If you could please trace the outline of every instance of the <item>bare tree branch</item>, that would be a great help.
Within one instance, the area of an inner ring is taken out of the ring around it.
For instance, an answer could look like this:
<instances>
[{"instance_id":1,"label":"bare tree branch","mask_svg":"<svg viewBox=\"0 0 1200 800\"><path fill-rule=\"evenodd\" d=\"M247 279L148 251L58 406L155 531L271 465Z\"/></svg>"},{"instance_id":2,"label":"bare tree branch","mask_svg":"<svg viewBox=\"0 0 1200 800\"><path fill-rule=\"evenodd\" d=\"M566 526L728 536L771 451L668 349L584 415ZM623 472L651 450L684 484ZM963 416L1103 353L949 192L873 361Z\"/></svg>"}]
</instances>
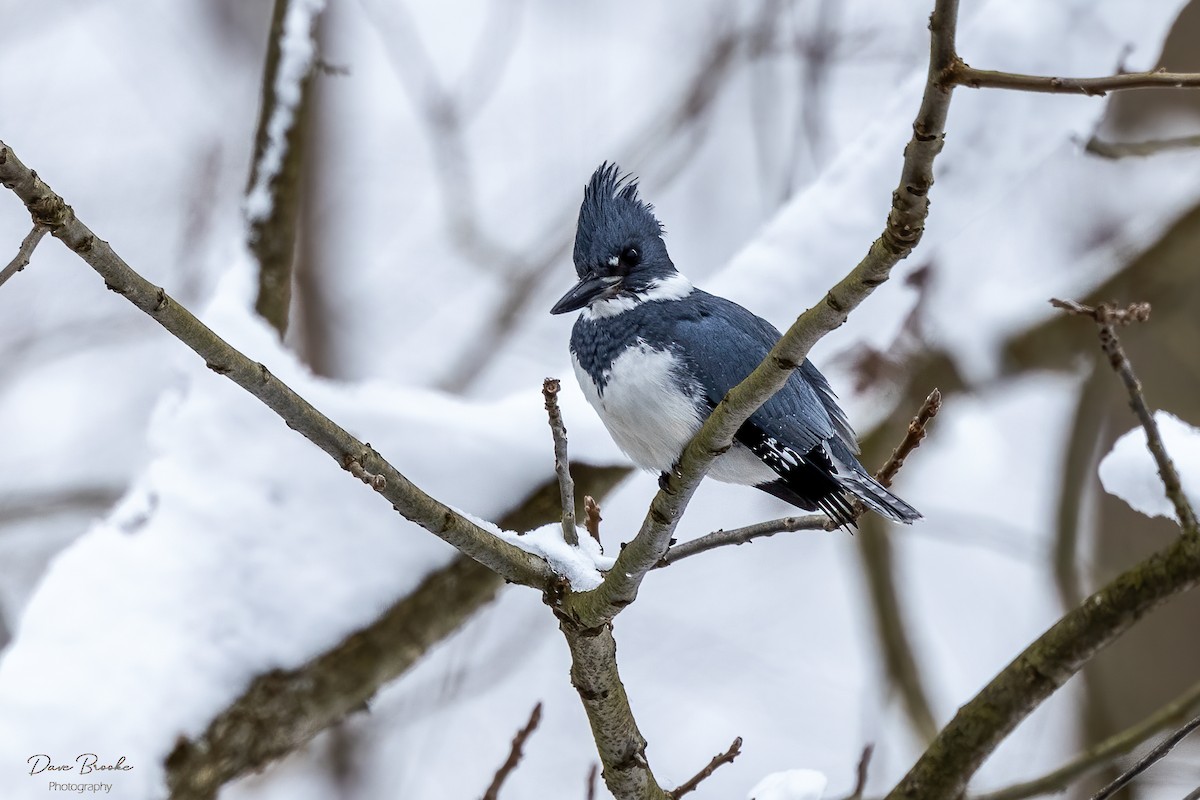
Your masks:
<instances>
[{"instance_id":1,"label":"bare tree branch","mask_svg":"<svg viewBox=\"0 0 1200 800\"><path fill-rule=\"evenodd\" d=\"M697 788L699 784L708 778L721 766L732 763L741 752L742 739L740 736L735 738L728 749L723 753L714 756L708 764L698 773L687 781L668 793L671 800L677 800Z\"/></svg>"},{"instance_id":2,"label":"bare tree branch","mask_svg":"<svg viewBox=\"0 0 1200 800\"><path fill-rule=\"evenodd\" d=\"M539 701L533 709L526 725L518 731L512 742L510 752L506 760L496 772L492 781L483 796L483 800L498 800L499 791L504 782L519 763L523 754L523 748L528 738L540 723L543 704Z\"/></svg>"},{"instance_id":3,"label":"bare tree branch","mask_svg":"<svg viewBox=\"0 0 1200 800\"><path fill-rule=\"evenodd\" d=\"M821 514L801 516L792 516L771 520L729 530L720 530L671 546L654 567L662 568L686 558L724 546L746 544L756 539L772 536L778 533L801 531L831 531L829 518Z\"/></svg>"},{"instance_id":4,"label":"bare tree branch","mask_svg":"<svg viewBox=\"0 0 1200 800\"><path fill-rule=\"evenodd\" d=\"M586 783L586 800L595 800L598 771L598 765L593 763L589 770Z\"/></svg>"},{"instance_id":5,"label":"bare tree branch","mask_svg":"<svg viewBox=\"0 0 1200 800\"><path fill-rule=\"evenodd\" d=\"M1117 759L1129 753L1159 731L1180 723L1200 708L1200 682L1196 684L1140 722L1100 742L1064 765L1042 776L997 790L972 796L972 800L1022 800L1044 794L1064 791L1076 778L1113 763Z\"/></svg>"},{"instance_id":6,"label":"bare tree branch","mask_svg":"<svg viewBox=\"0 0 1200 800\"><path fill-rule=\"evenodd\" d=\"M1136 777L1163 758L1177 745L1200 726L1200 715L1191 720L1160 743L1115 780L1094 795L1092 800L1106 800L1132 781Z\"/></svg>"},{"instance_id":7,"label":"bare tree branch","mask_svg":"<svg viewBox=\"0 0 1200 800\"><path fill-rule=\"evenodd\" d=\"M0 273L0 287L9 280L12 276L21 271L28 265L35 249L48 230L45 226L35 224L29 233L24 238L15 257L10 262Z\"/></svg>"},{"instance_id":8,"label":"bare tree branch","mask_svg":"<svg viewBox=\"0 0 1200 800\"><path fill-rule=\"evenodd\" d=\"M935 388L928 396L907 429L906 436L894 450L888 460L876 474L876 478L884 487L889 487L908 456L917 448L925 437L928 424L940 411L942 400L941 392Z\"/></svg>"},{"instance_id":9,"label":"bare tree branch","mask_svg":"<svg viewBox=\"0 0 1200 800\"><path fill-rule=\"evenodd\" d=\"M1084 148L1086 152L1103 158L1114 159L1129 157L1145 157L1177 150L1200 148L1200 135L1192 135L1165 139L1131 142L1109 142L1094 136L1089 139Z\"/></svg>"},{"instance_id":10,"label":"bare tree branch","mask_svg":"<svg viewBox=\"0 0 1200 800\"><path fill-rule=\"evenodd\" d=\"M315 60L310 59L308 64L292 64L284 59L297 59L298 54L284 54L284 38L297 32L286 30L290 9L299 0L275 0L262 80L261 101L255 137L254 158L246 189L248 204L248 244L259 265L259 284L255 308L282 336L287 330L292 288L293 263L301 205L302 166L305 155L305 118L308 113ZM320 15L319 11L311 17L312 28L306 34L312 40ZM303 67L303 76L288 75L286 71L297 66Z\"/></svg>"},{"instance_id":11,"label":"bare tree branch","mask_svg":"<svg viewBox=\"0 0 1200 800\"><path fill-rule=\"evenodd\" d=\"M555 469L559 484L562 509L562 525L564 540L570 545L575 546L579 544L575 512L575 499L574 484L571 476L567 445L567 433L557 401L557 395L560 390L560 383L557 379L545 378L543 385L543 396L554 443Z\"/></svg>"},{"instance_id":12,"label":"bare tree branch","mask_svg":"<svg viewBox=\"0 0 1200 800\"><path fill-rule=\"evenodd\" d=\"M874 752L874 744L868 744L863 750L858 763L856 771L856 779L854 788L851 792L844 800L861 800L864 794L868 777L869 766Z\"/></svg>"},{"instance_id":13,"label":"bare tree branch","mask_svg":"<svg viewBox=\"0 0 1200 800\"><path fill-rule=\"evenodd\" d=\"M1131 407L1146 433L1148 447L1155 460L1166 495L1175 508L1178 520L1186 535L1200 536L1200 529L1195 512L1182 488L1178 473L1165 448L1156 422L1146 403L1142 387L1121 345L1114 326L1149 320L1150 309L1149 303L1137 303L1123 309L1102 304L1093 308L1071 301L1052 299L1051 304L1070 313L1091 317L1098 324L1101 346L1115 372L1116 371L1130 396Z\"/></svg>"},{"instance_id":14,"label":"bare tree branch","mask_svg":"<svg viewBox=\"0 0 1200 800\"><path fill-rule=\"evenodd\" d=\"M1171 73L1164 70L1126 73L1110 76L1090 78L1068 78L1019 74L1015 73L975 69L959 60L953 70L952 80L957 84L970 88L995 88L1044 93L1060 93L1090 96L1103 96L1112 91L1152 88L1200 88L1200 73Z\"/></svg>"},{"instance_id":15,"label":"bare tree branch","mask_svg":"<svg viewBox=\"0 0 1200 800\"><path fill-rule=\"evenodd\" d=\"M381 456L324 415L275 376L224 341L163 290L145 280L76 217L72 209L0 141L0 182L22 199L37 224L43 225L102 276L108 288L122 295L203 358L211 370L232 380L281 417L288 425L322 449L344 468L356 460L365 471L382 477L386 486L378 490L399 513L513 582L542 588L556 578L545 561L500 539L420 490Z\"/></svg>"},{"instance_id":16,"label":"bare tree branch","mask_svg":"<svg viewBox=\"0 0 1200 800\"><path fill-rule=\"evenodd\" d=\"M645 755L646 741L636 723L617 667L615 642L610 623L586 630L556 610L560 620L560 629L566 638L571 654L571 682L583 703L602 764L604 781L614 796L620 800L669 800L669 796L657 782Z\"/></svg>"},{"instance_id":17,"label":"bare tree branch","mask_svg":"<svg viewBox=\"0 0 1200 800\"><path fill-rule=\"evenodd\" d=\"M759 538L772 536L778 533L806 530L834 531L836 527L823 513L804 516L790 516L729 530L719 530L670 547L654 568L662 568L685 558L723 546L744 544ZM891 456L875 475L884 485L889 486L906 459L925 437L927 425L941 408L941 393L935 388L927 398L909 425L905 437L893 451Z\"/></svg>"}]
</instances>

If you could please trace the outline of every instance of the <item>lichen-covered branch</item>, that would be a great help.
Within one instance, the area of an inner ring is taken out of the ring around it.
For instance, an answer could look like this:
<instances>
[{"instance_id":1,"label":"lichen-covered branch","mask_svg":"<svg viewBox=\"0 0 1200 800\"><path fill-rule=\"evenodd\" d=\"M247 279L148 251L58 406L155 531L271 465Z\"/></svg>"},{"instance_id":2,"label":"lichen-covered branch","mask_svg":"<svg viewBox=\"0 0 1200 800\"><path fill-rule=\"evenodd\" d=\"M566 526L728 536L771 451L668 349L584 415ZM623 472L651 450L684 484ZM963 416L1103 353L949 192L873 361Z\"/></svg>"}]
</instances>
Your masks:
<instances>
[{"instance_id":1,"label":"lichen-covered branch","mask_svg":"<svg viewBox=\"0 0 1200 800\"><path fill-rule=\"evenodd\" d=\"M775 345L761 364L723 399L685 449L676 468L667 476L664 487L658 492L636 537L624 548L602 585L593 591L567 596L564 609L589 627L610 620L635 599L644 576L662 560L682 513L713 460L731 447L735 433L756 409L780 389L819 339L841 325L856 307L889 278L892 268L912 251L921 238L928 209L928 192L933 182L932 165L941 148L953 84L944 77L955 61L954 38L957 0L939 0L931 19L931 56L926 87L910 140L905 149L900 179L884 231L861 261L817 305L804 312Z\"/></svg>"},{"instance_id":2,"label":"lichen-covered branch","mask_svg":"<svg viewBox=\"0 0 1200 800\"><path fill-rule=\"evenodd\" d=\"M648 763L645 751L647 743L637 726L617 667L616 650L611 624L606 623L594 628L582 628L571 620L560 617L560 626L571 652L571 681L584 706L603 767L602 776L608 788L618 800L669 800L669 796L658 783Z\"/></svg>"},{"instance_id":3,"label":"lichen-covered branch","mask_svg":"<svg viewBox=\"0 0 1200 800\"><path fill-rule=\"evenodd\" d=\"M164 291L143 278L75 216L74 211L0 141L0 183L12 190L26 205L36 224L41 224L98 272L109 289L123 296L204 359L210 369L236 383L281 417L286 424L321 448L345 469L354 460L368 473L382 477L385 486L378 490L401 514L511 581L541 588L554 579L553 572L543 560L502 540L420 490L381 456L324 415L261 365L228 344Z\"/></svg>"},{"instance_id":4,"label":"lichen-covered branch","mask_svg":"<svg viewBox=\"0 0 1200 800\"><path fill-rule=\"evenodd\" d=\"M409 669L431 646L459 628L482 605L492 600L505 583L497 574L466 557L458 557L451 565L429 575L413 593L396 604L372 625L349 636L336 647L295 670L277 670L258 676L237 701L215 718L200 737L180 740L165 762L172 800L212 800L223 783L260 768L302 746L318 733L364 706L382 685Z\"/></svg>"}]
</instances>

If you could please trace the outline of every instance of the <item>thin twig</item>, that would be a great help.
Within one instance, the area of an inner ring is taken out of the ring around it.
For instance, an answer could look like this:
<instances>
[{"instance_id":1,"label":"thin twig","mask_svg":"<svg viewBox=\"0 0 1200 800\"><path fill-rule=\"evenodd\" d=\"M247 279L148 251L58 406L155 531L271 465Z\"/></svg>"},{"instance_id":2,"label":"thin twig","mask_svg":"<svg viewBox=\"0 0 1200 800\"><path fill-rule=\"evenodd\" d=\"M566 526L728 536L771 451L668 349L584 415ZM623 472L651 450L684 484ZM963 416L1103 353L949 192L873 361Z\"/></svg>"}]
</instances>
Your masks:
<instances>
[{"instance_id":1,"label":"thin twig","mask_svg":"<svg viewBox=\"0 0 1200 800\"><path fill-rule=\"evenodd\" d=\"M729 530L719 530L670 547L654 568L662 568L683 559L724 546L745 544L759 538L769 537L778 533L819 530L829 531L837 528L826 515L819 514L802 516L790 516ZM886 486L890 484L908 456L918 446L925 436L927 425L941 408L941 393L935 388L924 402L917 414L909 424L906 435L877 474L877 478Z\"/></svg>"},{"instance_id":2,"label":"thin twig","mask_svg":"<svg viewBox=\"0 0 1200 800\"><path fill-rule=\"evenodd\" d=\"M603 552L600 533L600 524L602 521L601 510L599 505L593 497L589 495L585 495L584 499L585 521L586 529L591 537L601 546L601 552Z\"/></svg>"},{"instance_id":3,"label":"thin twig","mask_svg":"<svg viewBox=\"0 0 1200 800\"><path fill-rule=\"evenodd\" d=\"M15 257L0 273L0 287L9 280L12 276L21 271L27 266L37 245L48 231L47 227L35 223L32 229L24 238Z\"/></svg>"},{"instance_id":4,"label":"thin twig","mask_svg":"<svg viewBox=\"0 0 1200 800\"><path fill-rule=\"evenodd\" d=\"M499 791L504 782L519 763L523 754L523 748L528 738L540 723L543 704L539 701L533 709L526 725L514 737L508 757L496 772L490 785L483 796L483 800L497 800Z\"/></svg>"},{"instance_id":5,"label":"thin twig","mask_svg":"<svg viewBox=\"0 0 1200 800\"><path fill-rule=\"evenodd\" d=\"M586 781L586 800L595 800L596 796L597 780L599 769L597 764L593 762L589 769Z\"/></svg>"},{"instance_id":6,"label":"thin twig","mask_svg":"<svg viewBox=\"0 0 1200 800\"><path fill-rule=\"evenodd\" d=\"M970 88L993 88L1046 93L1060 93L1103 97L1107 92L1149 88L1200 88L1200 73L1171 73L1164 70L1126 73L1109 76L1089 78L1066 78L1051 76L1042 76L976 69L960 61L953 68L952 78L955 83Z\"/></svg>"},{"instance_id":7,"label":"thin twig","mask_svg":"<svg viewBox=\"0 0 1200 800\"><path fill-rule=\"evenodd\" d=\"M1163 758L1177 745L1200 726L1200 716L1197 716L1166 738L1119 777L1094 795L1091 800L1106 800L1154 764Z\"/></svg>"},{"instance_id":8,"label":"thin twig","mask_svg":"<svg viewBox=\"0 0 1200 800\"><path fill-rule=\"evenodd\" d=\"M717 769L726 764L732 763L741 752L742 738L737 737L726 751L716 756L696 775L670 792L669 796L672 800L676 800L697 788L699 784L712 775Z\"/></svg>"},{"instance_id":9,"label":"thin twig","mask_svg":"<svg viewBox=\"0 0 1200 800\"><path fill-rule=\"evenodd\" d=\"M927 397L917 414L909 424L905 437L893 451L888 460L876 474L876 478L884 487L889 487L908 456L917 448L925 437L927 424L940 412L942 400L941 392L936 387Z\"/></svg>"},{"instance_id":10,"label":"thin twig","mask_svg":"<svg viewBox=\"0 0 1200 800\"><path fill-rule=\"evenodd\" d=\"M1200 800L1200 786L1199 786L1187 794L1182 800Z\"/></svg>"},{"instance_id":11,"label":"thin twig","mask_svg":"<svg viewBox=\"0 0 1200 800\"><path fill-rule=\"evenodd\" d=\"M576 522L574 484L570 471L566 430L557 401L557 396L560 389L560 381L553 378L545 378L542 391L553 439L555 460L555 469L559 484L562 509L562 517L561 521L564 539L569 545L577 546L579 542Z\"/></svg>"},{"instance_id":12,"label":"thin twig","mask_svg":"<svg viewBox=\"0 0 1200 800\"><path fill-rule=\"evenodd\" d=\"M868 744L864 748L857 766L855 786L853 790L844 800L861 800L865 791L870 763L873 755L874 748L874 744Z\"/></svg>"},{"instance_id":13,"label":"thin twig","mask_svg":"<svg viewBox=\"0 0 1200 800\"><path fill-rule=\"evenodd\" d=\"M1127 157L1144 157L1177 150L1200 148L1200 135L1192 135L1172 138L1134 142L1108 142L1093 136L1087 142L1084 148L1086 152L1103 158L1116 159Z\"/></svg>"},{"instance_id":14,"label":"thin twig","mask_svg":"<svg viewBox=\"0 0 1200 800\"><path fill-rule=\"evenodd\" d=\"M800 516L791 516L763 522L728 530L719 530L670 547L654 568L662 568L686 558L724 546L746 544L756 539L772 536L778 533L801 531L830 531L828 516L819 514Z\"/></svg>"},{"instance_id":15,"label":"thin twig","mask_svg":"<svg viewBox=\"0 0 1200 800\"><path fill-rule=\"evenodd\" d=\"M1178 724L1200 708L1200 681L1179 696L1136 724L1102 741L1062 766L1042 776L997 790L972 796L972 800L1020 800L1048 793L1064 791L1074 780L1096 769L1113 763L1116 759L1129 753L1159 731Z\"/></svg>"},{"instance_id":16,"label":"thin twig","mask_svg":"<svg viewBox=\"0 0 1200 800\"><path fill-rule=\"evenodd\" d=\"M1167 497L1174 506L1178 520L1186 535L1200 536L1200 525L1184 491L1177 471L1165 448L1156 422L1146 403L1143 390L1122 347L1114 326L1149 320L1150 308L1149 303L1136 303L1124 308L1101 304L1093 308L1074 301L1051 299L1051 304L1070 313L1092 318L1098 326L1101 346L1108 358L1111 366L1121 379L1130 397L1131 407L1146 433L1147 446L1154 458Z\"/></svg>"}]
</instances>

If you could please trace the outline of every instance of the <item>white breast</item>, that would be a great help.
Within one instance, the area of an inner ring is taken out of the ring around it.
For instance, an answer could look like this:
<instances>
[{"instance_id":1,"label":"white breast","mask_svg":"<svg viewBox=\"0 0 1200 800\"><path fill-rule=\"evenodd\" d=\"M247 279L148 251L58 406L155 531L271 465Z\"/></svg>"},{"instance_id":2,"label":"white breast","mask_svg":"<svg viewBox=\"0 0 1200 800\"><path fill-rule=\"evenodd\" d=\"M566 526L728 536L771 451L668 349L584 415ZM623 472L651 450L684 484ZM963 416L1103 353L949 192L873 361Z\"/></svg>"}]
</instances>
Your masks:
<instances>
[{"instance_id":1,"label":"white breast","mask_svg":"<svg viewBox=\"0 0 1200 800\"><path fill-rule=\"evenodd\" d=\"M617 445L640 467L659 472L669 470L686 444L702 423L693 399L679 389L675 375L679 359L668 351L654 349L643 342L620 355L606 371L606 381L603 393L573 356L574 368L583 391L589 402L596 410Z\"/></svg>"},{"instance_id":2,"label":"white breast","mask_svg":"<svg viewBox=\"0 0 1200 800\"><path fill-rule=\"evenodd\" d=\"M606 381L603 393L573 356L573 365L584 395L597 412L615 442L639 467L656 472L668 471L674 465L683 449L701 425L702 418L692 397L680 390L677 376L680 365L678 357L668 351L654 349L640 341L638 346L621 354L606 372ZM731 451L717 459L710 470L710 476L724 482L752 485L768 482L779 477L745 448L736 444Z\"/></svg>"}]
</instances>

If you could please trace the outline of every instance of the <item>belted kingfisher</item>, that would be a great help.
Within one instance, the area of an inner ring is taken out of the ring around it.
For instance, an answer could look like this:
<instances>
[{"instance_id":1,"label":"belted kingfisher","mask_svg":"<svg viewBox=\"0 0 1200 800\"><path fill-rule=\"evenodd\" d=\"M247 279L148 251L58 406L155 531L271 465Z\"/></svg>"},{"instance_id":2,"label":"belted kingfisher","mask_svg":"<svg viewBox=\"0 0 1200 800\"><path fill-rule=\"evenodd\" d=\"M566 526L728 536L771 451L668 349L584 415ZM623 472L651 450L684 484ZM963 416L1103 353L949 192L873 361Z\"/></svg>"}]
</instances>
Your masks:
<instances>
[{"instance_id":1,"label":"belted kingfisher","mask_svg":"<svg viewBox=\"0 0 1200 800\"><path fill-rule=\"evenodd\" d=\"M671 470L688 442L721 399L759 364L781 336L776 328L736 303L695 288L675 267L667 252L662 227L650 205L639 198L637 180L620 174L617 165L602 163L586 187L578 221L573 258L579 281L551 309L552 315L583 309L573 328L570 345L575 372L585 395L617 444L641 468L662 473ZM821 510L840 526L854 525L854 499L889 519L910 524L922 515L882 486L859 464L857 439L826 378L807 360L791 374L787 384L748 419L736 434L733 447L714 461L708 474L719 481L752 486L805 510Z\"/></svg>"}]
</instances>

